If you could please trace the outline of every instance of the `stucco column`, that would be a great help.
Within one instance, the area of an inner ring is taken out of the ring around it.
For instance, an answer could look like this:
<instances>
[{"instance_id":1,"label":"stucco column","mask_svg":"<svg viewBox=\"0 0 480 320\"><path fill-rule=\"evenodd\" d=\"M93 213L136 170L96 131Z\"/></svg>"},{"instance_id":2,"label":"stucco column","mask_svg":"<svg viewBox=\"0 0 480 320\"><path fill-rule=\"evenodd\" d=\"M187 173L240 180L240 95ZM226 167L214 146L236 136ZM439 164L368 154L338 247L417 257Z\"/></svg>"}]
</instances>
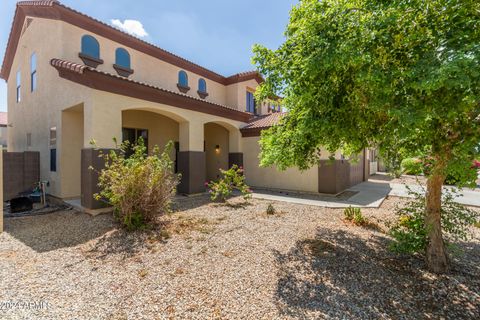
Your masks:
<instances>
[{"instance_id":1,"label":"stucco column","mask_svg":"<svg viewBox=\"0 0 480 320\"><path fill-rule=\"evenodd\" d=\"M189 151L204 152L204 123L200 121L191 121L189 122L181 122L179 125L179 135L180 151Z\"/></svg>"},{"instance_id":2,"label":"stucco column","mask_svg":"<svg viewBox=\"0 0 480 320\"><path fill-rule=\"evenodd\" d=\"M94 200L93 195L99 191L97 184L98 182L98 171L102 170L104 166L104 159L98 156L100 152L106 153L118 147L114 141L114 137L117 141L118 146L122 141L122 112L119 105L111 105L106 102L103 104L100 102L94 102L89 104L84 104L84 127L83 148L81 152L81 202L82 206L88 209L98 209L104 207L104 203ZM95 147L89 143L93 139L96 143ZM95 170L90 170L91 166Z\"/></svg>"},{"instance_id":3,"label":"stucco column","mask_svg":"<svg viewBox=\"0 0 480 320\"><path fill-rule=\"evenodd\" d=\"M241 133L239 129L234 129L236 130L229 130L229 152L232 153L241 153L242 151L242 144L241 146L242 138Z\"/></svg>"},{"instance_id":4,"label":"stucco column","mask_svg":"<svg viewBox=\"0 0 480 320\"><path fill-rule=\"evenodd\" d=\"M179 124L179 137L180 151L178 154L178 171L182 174L181 181L178 187L178 192L186 194L192 194L204 192L205 188L204 184L206 177L206 159L204 149L204 124L200 121L191 121L189 122L183 122Z\"/></svg>"},{"instance_id":5,"label":"stucco column","mask_svg":"<svg viewBox=\"0 0 480 320\"><path fill-rule=\"evenodd\" d=\"M119 145L122 141L122 112L119 106L103 105L97 102L98 103L93 103L84 105L84 140L83 144L84 148L90 148L93 146L89 143L92 139L96 141L97 146L101 148L115 148L116 146L113 140L115 138Z\"/></svg>"},{"instance_id":6,"label":"stucco column","mask_svg":"<svg viewBox=\"0 0 480 320\"><path fill-rule=\"evenodd\" d=\"M233 165L237 165L239 167L243 167L243 156L241 140L242 138L239 128L235 130L230 130L229 133L229 146L228 165L230 169Z\"/></svg>"}]
</instances>

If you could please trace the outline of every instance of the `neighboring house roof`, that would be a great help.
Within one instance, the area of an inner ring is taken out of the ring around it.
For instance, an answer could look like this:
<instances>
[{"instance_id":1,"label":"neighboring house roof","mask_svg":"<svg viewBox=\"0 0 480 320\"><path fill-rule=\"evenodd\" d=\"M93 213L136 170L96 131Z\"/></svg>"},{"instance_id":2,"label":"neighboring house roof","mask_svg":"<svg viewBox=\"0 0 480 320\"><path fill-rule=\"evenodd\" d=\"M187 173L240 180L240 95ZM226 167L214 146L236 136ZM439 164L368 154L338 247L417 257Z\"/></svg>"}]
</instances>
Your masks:
<instances>
[{"instance_id":1,"label":"neighboring house roof","mask_svg":"<svg viewBox=\"0 0 480 320\"><path fill-rule=\"evenodd\" d=\"M279 123L282 118L286 113L277 112L271 114L258 117L251 120L245 127L241 128L241 132L243 137L259 136L261 131L275 125Z\"/></svg>"},{"instance_id":2,"label":"neighboring house roof","mask_svg":"<svg viewBox=\"0 0 480 320\"><path fill-rule=\"evenodd\" d=\"M181 68L200 75L213 81L226 85L247 80L254 79L259 83L263 81L261 76L258 72L254 71L236 74L229 77L225 77L190 61L117 29L111 26L59 3L58 1L22 1L17 3L15 14L8 41L4 59L1 70L0 77L6 80L8 78L24 23L26 16L60 20L109 39L116 42L144 53Z\"/></svg>"},{"instance_id":3,"label":"neighboring house roof","mask_svg":"<svg viewBox=\"0 0 480 320\"><path fill-rule=\"evenodd\" d=\"M8 121L7 112L0 112L0 126L6 126L8 125Z\"/></svg>"},{"instance_id":4,"label":"neighboring house roof","mask_svg":"<svg viewBox=\"0 0 480 320\"><path fill-rule=\"evenodd\" d=\"M233 108L169 90L160 87L130 79L102 71L100 71L88 66L60 59L51 59L51 65L57 69L60 77L97 90L100 90L153 102L165 104L181 108L223 117L243 122L248 122L252 117L251 113L244 112Z\"/></svg>"}]
</instances>

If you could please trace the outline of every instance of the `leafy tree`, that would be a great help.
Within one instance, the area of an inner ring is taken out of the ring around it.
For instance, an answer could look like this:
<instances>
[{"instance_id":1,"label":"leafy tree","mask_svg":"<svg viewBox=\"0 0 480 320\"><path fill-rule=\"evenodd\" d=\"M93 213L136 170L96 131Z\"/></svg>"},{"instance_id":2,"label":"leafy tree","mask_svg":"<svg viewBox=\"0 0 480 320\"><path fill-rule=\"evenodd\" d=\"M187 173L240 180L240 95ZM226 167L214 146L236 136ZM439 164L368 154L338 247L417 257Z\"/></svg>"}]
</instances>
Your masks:
<instances>
[{"instance_id":1,"label":"leafy tree","mask_svg":"<svg viewBox=\"0 0 480 320\"><path fill-rule=\"evenodd\" d=\"M420 154L428 156L431 165L428 174L426 202L424 219L429 231L426 258L429 268L435 272L447 272L448 260L442 235L441 216L441 198L443 181L449 172L457 172L459 184L466 185L469 181L455 168L464 167L477 156L480 137L480 2L476 0L303 0L292 9L285 41L276 51L258 45L254 47L254 62L267 80L257 90L257 99L263 100L274 94L283 96L284 106L289 112L280 125L263 132L261 140L261 165L275 165L281 169L293 166L305 169L317 163L321 145L331 152L340 149L349 154L354 154L369 146L379 145L381 154L390 158L400 154L411 157Z\"/></svg>"}]
</instances>

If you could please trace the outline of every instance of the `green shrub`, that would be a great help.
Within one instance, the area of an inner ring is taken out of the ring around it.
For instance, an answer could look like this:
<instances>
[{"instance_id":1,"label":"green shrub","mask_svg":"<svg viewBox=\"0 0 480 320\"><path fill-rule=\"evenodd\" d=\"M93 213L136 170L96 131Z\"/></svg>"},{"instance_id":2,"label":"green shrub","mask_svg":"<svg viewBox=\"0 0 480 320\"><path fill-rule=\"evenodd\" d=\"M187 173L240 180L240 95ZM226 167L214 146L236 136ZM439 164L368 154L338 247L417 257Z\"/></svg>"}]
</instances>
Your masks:
<instances>
[{"instance_id":1,"label":"green shrub","mask_svg":"<svg viewBox=\"0 0 480 320\"><path fill-rule=\"evenodd\" d=\"M360 208L356 208L358 209L355 213L353 219L353 223L356 225L360 225L360 226L364 225L367 221L367 220L362 214Z\"/></svg>"},{"instance_id":2,"label":"green shrub","mask_svg":"<svg viewBox=\"0 0 480 320\"><path fill-rule=\"evenodd\" d=\"M393 251L403 253L413 253L422 252L426 249L428 242L428 226L426 226L424 221L425 203L425 195L422 193L410 191L408 192L415 197L403 207L396 209L397 220L390 229L389 233L394 239L390 246ZM442 227L447 246L451 248L454 243L459 240L467 240L470 235L468 228L477 221L479 214L458 203L454 202L457 192L446 189L442 199L441 218Z\"/></svg>"},{"instance_id":3,"label":"green shrub","mask_svg":"<svg viewBox=\"0 0 480 320\"><path fill-rule=\"evenodd\" d=\"M171 202L176 193L176 187L179 182L179 176L173 172L173 163L169 155L173 147L173 143L169 142L162 153L156 145L151 155L148 156L142 138L137 145L132 146L124 142L120 147L120 151L112 151L101 155L105 161L105 168L99 172L99 186L101 191L95 195L95 199L105 201L113 207L115 215L123 225L129 229L135 229L142 228L156 217L169 211ZM131 155L126 157L126 153Z\"/></svg>"},{"instance_id":4,"label":"green shrub","mask_svg":"<svg viewBox=\"0 0 480 320\"><path fill-rule=\"evenodd\" d=\"M361 209L357 207L353 207L349 206L349 207L344 209L344 214L345 218L347 221L351 221L353 224L361 226L366 224L367 223L367 219L362 215L361 210Z\"/></svg>"},{"instance_id":5,"label":"green shrub","mask_svg":"<svg viewBox=\"0 0 480 320\"><path fill-rule=\"evenodd\" d=\"M356 212L360 211L360 208L353 207L349 206L349 207L344 209L344 213L345 219L349 221L353 221L353 219L355 215Z\"/></svg>"},{"instance_id":6,"label":"green shrub","mask_svg":"<svg viewBox=\"0 0 480 320\"><path fill-rule=\"evenodd\" d=\"M456 185L461 187L465 186L470 187L476 187L476 181L478 178L478 172L476 167L474 167L468 163L466 163L462 166L453 166L449 171L445 179L445 184L450 185Z\"/></svg>"},{"instance_id":7,"label":"green shrub","mask_svg":"<svg viewBox=\"0 0 480 320\"><path fill-rule=\"evenodd\" d=\"M276 211L274 207L271 203L269 203L266 210L266 214L269 215L275 215L276 213Z\"/></svg>"},{"instance_id":8,"label":"green shrub","mask_svg":"<svg viewBox=\"0 0 480 320\"><path fill-rule=\"evenodd\" d=\"M209 189L210 196L213 201L220 199L224 203L233 193L236 190L240 191L245 200L249 199L251 196L251 190L245 182L245 177L243 174L243 169L234 164L229 170L224 170L220 169L221 174L222 178L217 181L206 182L206 185Z\"/></svg>"},{"instance_id":9,"label":"green shrub","mask_svg":"<svg viewBox=\"0 0 480 320\"><path fill-rule=\"evenodd\" d=\"M417 158L407 158L403 160L402 159L401 165L403 173L410 175L419 175L423 173L423 161Z\"/></svg>"}]
</instances>

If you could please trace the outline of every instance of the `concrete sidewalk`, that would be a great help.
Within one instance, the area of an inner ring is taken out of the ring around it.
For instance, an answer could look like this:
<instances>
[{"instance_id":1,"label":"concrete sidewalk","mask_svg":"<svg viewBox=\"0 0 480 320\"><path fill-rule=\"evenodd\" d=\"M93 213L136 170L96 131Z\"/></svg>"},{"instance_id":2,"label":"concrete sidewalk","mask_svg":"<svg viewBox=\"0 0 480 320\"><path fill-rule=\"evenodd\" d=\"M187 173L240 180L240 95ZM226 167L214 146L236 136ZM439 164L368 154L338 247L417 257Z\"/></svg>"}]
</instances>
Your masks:
<instances>
[{"instance_id":1,"label":"concrete sidewalk","mask_svg":"<svg viewBox=\"0 0 480 320\"><path fill-rule=\"evenodd\" d=\"M386 196L410 197L407 186L413 191L422 192L423 188L418 185L410 185L394 183L390 183L385 181L367 181L354 186L345 191L353 195L346 198L327 195L315 194L304 194L287 192L260 190L254 190L253 194L253 198L276 201L280 201L331 208L364 207L378 208L382 203ZM480 189L463 189L456 198L456 202L467 205L480 207ZM453 187L446 186L445 189Z\"/></svg>"}]
</instances>

